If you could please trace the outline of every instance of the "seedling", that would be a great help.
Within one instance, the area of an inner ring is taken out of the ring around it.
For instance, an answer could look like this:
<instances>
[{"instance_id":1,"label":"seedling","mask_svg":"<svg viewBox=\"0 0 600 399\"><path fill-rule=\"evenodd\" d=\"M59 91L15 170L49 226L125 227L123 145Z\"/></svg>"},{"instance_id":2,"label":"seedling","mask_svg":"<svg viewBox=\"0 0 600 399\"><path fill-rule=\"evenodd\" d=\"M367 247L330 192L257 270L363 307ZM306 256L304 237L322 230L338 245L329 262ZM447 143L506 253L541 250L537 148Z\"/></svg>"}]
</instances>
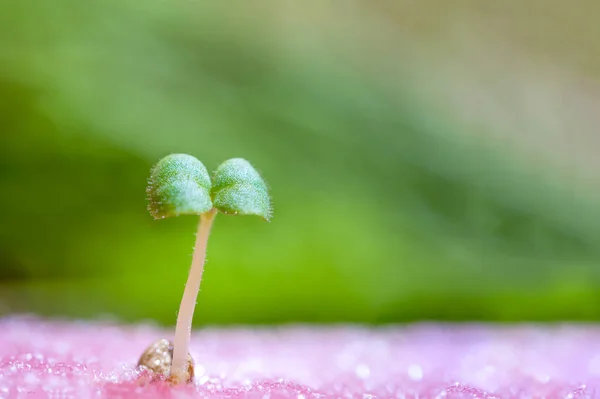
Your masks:
<instances>
[{"instance_id":1,"label":"seedling","mask_svg":"<svg viewBox=\"0 0 600 399\"><path fill-rule=\"evenodd\" d=\"M244 159L236 158L225 161L214 172L212 181L204 165L193 156L182 154L172 154L161 159L152 169L147 189L149 203L148 210L155 219L163 219L168 217L191 214L200 216L192 262L179 310L173 342L162 340L154 344L146 350L140 359L139 365L145 367L175 384L193 381L193 362L188 352L193 316L204 267L208 237L217 212L235 215L256 215L268 221L272 211L267 186L257 171Z\"/></svg>"}]
</instances>

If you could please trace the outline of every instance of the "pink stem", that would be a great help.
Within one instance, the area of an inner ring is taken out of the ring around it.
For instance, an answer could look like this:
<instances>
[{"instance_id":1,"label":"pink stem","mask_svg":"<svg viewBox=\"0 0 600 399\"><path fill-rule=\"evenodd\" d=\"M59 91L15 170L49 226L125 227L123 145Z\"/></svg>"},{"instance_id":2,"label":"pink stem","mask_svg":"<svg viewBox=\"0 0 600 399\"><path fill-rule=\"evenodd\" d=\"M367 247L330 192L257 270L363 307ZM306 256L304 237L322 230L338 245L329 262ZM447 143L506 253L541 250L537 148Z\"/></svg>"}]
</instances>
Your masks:
<instances>
[{"instance_id":1,"label":"pink stem","mask_svg":"<svg viewBox=\"0 0 600 399\"><path fill-rule=\"evenodd\" d=\"M201 215L197 233L194 252L191 266L187 282L184 291L177 319L174 342L171 375L175 377L183 384L186 380L186 366L194 311L202 277L206 255L207 242L213 221L216 214L216 209L213 209Z\"/></svg>"}]
</instances>

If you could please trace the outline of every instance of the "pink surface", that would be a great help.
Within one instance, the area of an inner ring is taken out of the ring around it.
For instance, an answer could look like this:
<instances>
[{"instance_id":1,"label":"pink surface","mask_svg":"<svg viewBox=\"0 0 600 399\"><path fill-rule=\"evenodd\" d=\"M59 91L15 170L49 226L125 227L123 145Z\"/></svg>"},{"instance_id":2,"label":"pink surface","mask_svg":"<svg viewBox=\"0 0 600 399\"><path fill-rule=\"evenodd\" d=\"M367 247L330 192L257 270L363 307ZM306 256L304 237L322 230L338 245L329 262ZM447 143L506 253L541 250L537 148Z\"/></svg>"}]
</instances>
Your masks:
<instances>
[{"instance_id":1,"label":"pink surface","mask_svg":"<svg viewBox=\"0 0 600 399\"><path fill-rule=\"evenodd\" d=\"M351 326L337 327L288 327L253 329L205 329L193 332L191 352L196 362L196 377L194 386L172 388L159 383L144 387L137 387L135 365L142 351L154 340L164 337L170 338L171 332L148 326L126 326L106 323L54 322L22 317L0 319L0 398L194 398L198 397L275 399L282 398L306 399L315 398L412 398L429 399L472 398L600 398L600 327L579 325L537 326L417 325L371 329Z\"/></svg>"}]
</instances>

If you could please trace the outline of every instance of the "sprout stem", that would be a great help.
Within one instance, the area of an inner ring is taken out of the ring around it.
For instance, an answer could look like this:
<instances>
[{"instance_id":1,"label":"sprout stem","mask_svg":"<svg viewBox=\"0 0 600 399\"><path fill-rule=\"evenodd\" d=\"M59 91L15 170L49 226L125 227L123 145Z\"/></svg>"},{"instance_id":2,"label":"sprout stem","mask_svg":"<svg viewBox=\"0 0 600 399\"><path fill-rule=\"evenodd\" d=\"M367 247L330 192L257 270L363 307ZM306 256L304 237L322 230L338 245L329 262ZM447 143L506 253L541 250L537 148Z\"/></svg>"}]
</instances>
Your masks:
<instances>
[{"instance_id":1,"label":"sprout stem","mask_svg":"<svg viewBox=\"0 0 600 399\"><path fill-rule=\"evenodd\" d=\"M207 243L213 221L217 211L213 208L207 212L200 215L200 217L193 256L188 278L185 287L177 319L173 349L173 356L171 370L171 376L183 384L186 380L187 361L193 316L201 281L206 257L206 251Z\"/></svg>"}]
</instances>

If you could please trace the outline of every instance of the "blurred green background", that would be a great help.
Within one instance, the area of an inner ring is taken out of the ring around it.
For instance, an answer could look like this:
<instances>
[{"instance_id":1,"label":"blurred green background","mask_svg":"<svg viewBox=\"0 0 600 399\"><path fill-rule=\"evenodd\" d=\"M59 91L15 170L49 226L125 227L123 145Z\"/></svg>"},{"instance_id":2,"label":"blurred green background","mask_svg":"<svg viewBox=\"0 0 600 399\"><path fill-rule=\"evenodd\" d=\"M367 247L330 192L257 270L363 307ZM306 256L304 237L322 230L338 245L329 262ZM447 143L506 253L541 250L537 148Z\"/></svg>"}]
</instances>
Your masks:
<instances>
[{"instance_id":1,"label":"blurred green background","mask_svg":"<svg viewBox=\"0 0 600 399\"><path fill-rule=\"evenodd\" d=\"M230 2L111 0L4 0L0 8L0 314L30 312L45 315L82 318L113 317L127 321L153 320L173 325L190 261L197 218L188 216L154 222L146 211L145 186L151 165L167 153L184 152L200 158L211 171L226 158L243 157L251 161L270 184L275 211L271 224L252 217L217 216L209 245L208 259L195 318L196 323L366 322L381 323L421 320L600 320L600 214L598 210L598 128L600 124L600 49L599 2L481 1L288 1Z\"/></svg>"}]
</instances>

